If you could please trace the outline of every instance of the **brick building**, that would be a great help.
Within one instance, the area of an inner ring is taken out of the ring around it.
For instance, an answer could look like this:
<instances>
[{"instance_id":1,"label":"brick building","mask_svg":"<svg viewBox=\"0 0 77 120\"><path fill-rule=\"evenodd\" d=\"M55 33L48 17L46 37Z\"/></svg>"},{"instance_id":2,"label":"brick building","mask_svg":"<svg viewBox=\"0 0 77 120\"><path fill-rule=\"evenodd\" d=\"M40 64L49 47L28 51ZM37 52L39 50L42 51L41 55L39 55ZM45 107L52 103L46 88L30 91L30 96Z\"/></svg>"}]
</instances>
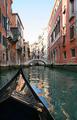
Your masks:
<instances>
[{"instance_id":1,"label":"brick building","mask_svg":"<svg viewBox=\"0 0 77 120\"><path fill-rule=\"evenodd\" d=\"M23 61L23 57L22 59L23 55L22 53L23 41L23 30L24 28L20 18L18 14L19 13L12 13L12 6L13 0L0 0L0 65L10 65L21 64Z\"/></svg>"},{"instance_id":2,"label":"brick building","mask_svg":"<svg viewBox=\"0 0 77 120\"><path fill-rule=\"evenodd\" d=\"M7 26L8 28L7 19L9 22L9 20L11 16L11 11L10 13L11 10L12 0L0 0L0 64L3 65L7 64L8 59L7 50Z\"/></svg>"},{"instance_id":3,"label":"brick building","mask_svg":"<svg viewBox=\"0 0 77 120\"><path fill-rule=\"evenodd\" d=\"M19 13L12 13L11 24L12 22L11 27L11 31L13 35L13 37L12 42L15 43L14 46L15 48L13 49L17 51L15 52L16 54L16 64L20 64L23 63L23 53L22 48L23 50L23 32L24 28L20 18L18 14Z\"/></svg>"},{"instance_id":4,"label":"brick building","mask_svg":"<svg viewBox=\"0 0 77 120\"><path fill-rule=\"evenodd\" d=\"M29 42L26 42L24 39L23 46L23 58L22 56L23 60L23 63L29 60L30 60L30 49Z\"/></svg>"},{"instance_id":5,"label":"brick building","mask_svg":"<svg viewBox=\"0 0 77 120\"><path fill-rule=\"evenodd\" d=\"M54 6L54 8L53 8L49 22L48 31L48 59L50 63L59 64L73 64L77 63L77 1L75 0L56 0Z\"/></svg>"}]
</instances>

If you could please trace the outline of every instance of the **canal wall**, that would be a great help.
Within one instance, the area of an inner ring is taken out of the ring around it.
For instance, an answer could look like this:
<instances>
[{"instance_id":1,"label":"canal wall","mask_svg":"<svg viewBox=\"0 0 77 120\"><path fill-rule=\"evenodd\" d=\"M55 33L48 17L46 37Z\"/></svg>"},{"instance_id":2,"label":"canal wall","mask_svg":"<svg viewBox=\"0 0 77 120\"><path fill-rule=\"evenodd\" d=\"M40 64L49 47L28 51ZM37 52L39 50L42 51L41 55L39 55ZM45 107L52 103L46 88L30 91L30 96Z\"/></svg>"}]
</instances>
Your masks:
<instances>
[{"instance_id":1,"label":"canal wall","mask_svg":"<svg viewBox=\"0 0 77 120\"><path fill-rule=\"evenodd\" d=\"M36 66L43 66L53 69L60 69L67 70L75 72L77 72L77 64L49 64L45 65L33 65ZM0 69L17 69L21 66L19 65L10 65L12 66L8 65L10 66L0 66ZM24 67L30 67L32 65L21 65Z\"/></svg>"},{"instance_id":2,"label":"canal wall","mask_svg":"<svg viewBox=\"0 0 77 120\"><path fill-rule=\"evenodd\" d=\"M0 66L0 70L9 69L17 69L21 66L19 65L10 65L12 66L9 65L7 66Z\"/></svg>"},{"instance_id":3,"label":"canal wall","mask_svg":"<svg viewBox=\"0 0 77 120\"><path fill-rule=\"evenodd\" d=\"M59 64L54 64L49 66L52 68L59 69L67 70L75 72L77 72L77 64L61 64L63 65Z\"/></svg>"}]
</instances>

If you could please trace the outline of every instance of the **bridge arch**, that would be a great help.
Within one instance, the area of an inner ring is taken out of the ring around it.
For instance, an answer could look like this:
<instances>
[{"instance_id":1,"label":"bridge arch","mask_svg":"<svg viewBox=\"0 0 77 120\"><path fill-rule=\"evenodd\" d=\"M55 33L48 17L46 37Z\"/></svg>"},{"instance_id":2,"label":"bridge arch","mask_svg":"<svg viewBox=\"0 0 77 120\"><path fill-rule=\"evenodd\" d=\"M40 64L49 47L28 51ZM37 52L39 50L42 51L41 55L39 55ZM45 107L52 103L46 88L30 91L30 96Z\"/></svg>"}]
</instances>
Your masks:
<instances>
[{"instance_id":1,"label":"bridge arch","mask_svg":"<svg viewBox=\"0 0 77 120\"><path fill-rule=\"evenodd\" d=\"M29 60L27 63L27 65L31 65L29 64L36 62L40 62L44 63L45 66L47 63L45 60L41 59L31 59L33 60Z\"/></svg>"}]
</instances>

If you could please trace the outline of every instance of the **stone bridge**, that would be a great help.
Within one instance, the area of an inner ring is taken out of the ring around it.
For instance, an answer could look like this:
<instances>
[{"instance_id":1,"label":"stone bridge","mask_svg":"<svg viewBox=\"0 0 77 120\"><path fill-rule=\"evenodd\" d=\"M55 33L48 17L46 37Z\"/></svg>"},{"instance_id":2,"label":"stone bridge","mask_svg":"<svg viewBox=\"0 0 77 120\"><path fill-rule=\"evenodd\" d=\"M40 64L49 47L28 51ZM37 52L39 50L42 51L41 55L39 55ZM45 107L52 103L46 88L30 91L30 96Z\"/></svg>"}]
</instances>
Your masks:
<instances>
[{"instance_id":1,"label":"stone bridge","mask_svg":"<svg viewBox=\"0 0 77 120\"><path fill-rule=\"evenodd\" d=\"M46 66L48 64L46 60L42 59L32 59L24 63L24 65L30 65L32 63L36 63L41 62L45 64Z\"/></svg>"}]
</instances>

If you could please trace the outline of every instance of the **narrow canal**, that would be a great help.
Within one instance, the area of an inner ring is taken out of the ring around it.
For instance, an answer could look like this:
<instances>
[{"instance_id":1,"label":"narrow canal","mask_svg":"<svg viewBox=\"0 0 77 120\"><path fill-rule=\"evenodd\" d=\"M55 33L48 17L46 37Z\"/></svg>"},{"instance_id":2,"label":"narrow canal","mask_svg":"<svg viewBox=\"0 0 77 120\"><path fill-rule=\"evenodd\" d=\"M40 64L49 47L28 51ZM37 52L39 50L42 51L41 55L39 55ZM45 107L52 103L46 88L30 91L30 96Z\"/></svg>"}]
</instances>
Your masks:
<instances>
[{"instance_id":1,"label":"narrow canal","mask_svg":"<svg viewBox=\"0 0 77 120\"><path fill-rule=\"evenodd\" d=\"M37 87L38 85L39 89L43 89L43 92L46 99L51 107L51 114L54 116L55 120L77 120L77 73L73 72L71 72L63 70L54 69L50 69L46 67L39 66L33 67L35 66L28 68L26 68L24 69L25 75L28 79L29 80L31 85L35 85ZM11 79L17 70L10 70L6 71L0 71L0 88L8 81Z\"/></svg>"}]
</instances>

